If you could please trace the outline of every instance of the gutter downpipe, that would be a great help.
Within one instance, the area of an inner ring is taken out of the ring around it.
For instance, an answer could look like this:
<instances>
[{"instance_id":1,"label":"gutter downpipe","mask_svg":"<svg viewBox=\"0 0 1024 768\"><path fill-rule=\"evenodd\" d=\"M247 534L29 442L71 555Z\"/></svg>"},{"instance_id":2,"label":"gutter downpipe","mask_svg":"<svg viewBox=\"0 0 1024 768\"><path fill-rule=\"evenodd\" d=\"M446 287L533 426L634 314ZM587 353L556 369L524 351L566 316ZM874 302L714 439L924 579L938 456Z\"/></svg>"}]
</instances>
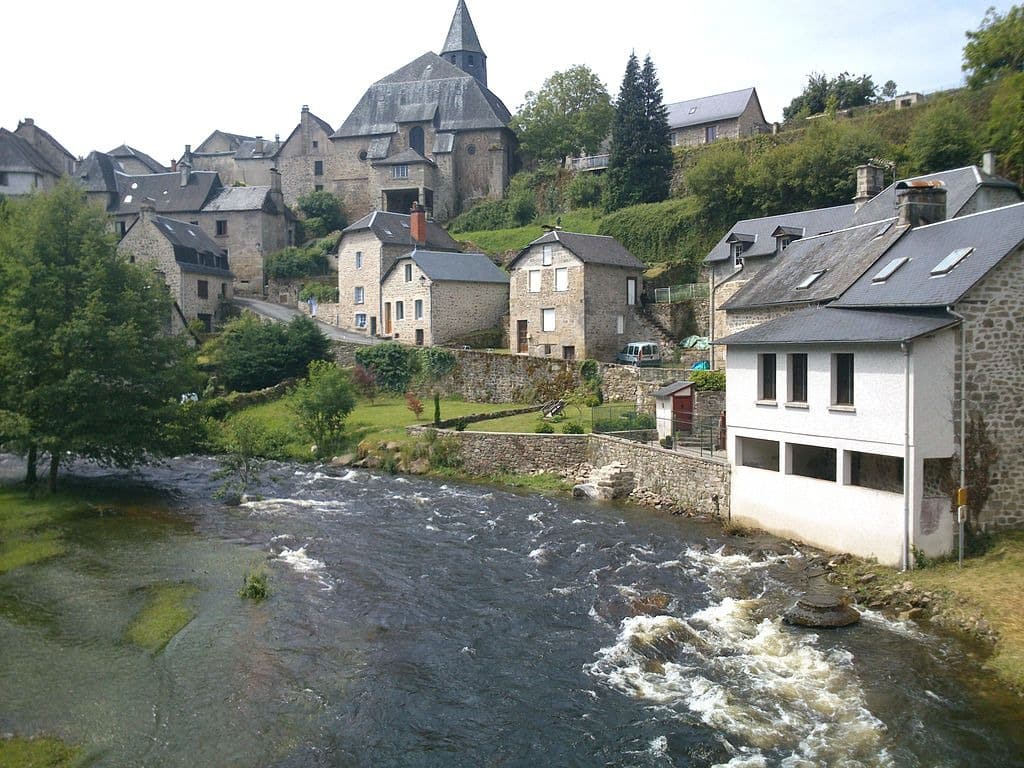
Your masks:
<instances>
[{"instance_id":1,"label":"gutter downpipe","mask_svg":"<svg viewBox=\"0 0 1024 768\"><path fill-rule=\"evenodd\" d=\"M902 341L900 346L904 356L905 364L904 434L903 479L904 513L904 527L901 570L906 571L911 567L910 560L910 520L911 516L910 503L910 415L911 393L910 381L911 365L911 353L912 343L908 341Z\"/></svg>"},{"instance_id":2,"label":"gutter downpipe","mask_svg":"<svg viewBox=\"0 0 1024 768\"><path fill-rule=\"evenodd\" d=\"M965 317L953 310L952 306L947 306L947 312L960 321L960 447L959 489L965 488L966 463L966 350ZM965 521L960 519L958 510L959 533L958 552L958 566L962 568L964 549L964 527Z\"/></svg>"}]
</instances>

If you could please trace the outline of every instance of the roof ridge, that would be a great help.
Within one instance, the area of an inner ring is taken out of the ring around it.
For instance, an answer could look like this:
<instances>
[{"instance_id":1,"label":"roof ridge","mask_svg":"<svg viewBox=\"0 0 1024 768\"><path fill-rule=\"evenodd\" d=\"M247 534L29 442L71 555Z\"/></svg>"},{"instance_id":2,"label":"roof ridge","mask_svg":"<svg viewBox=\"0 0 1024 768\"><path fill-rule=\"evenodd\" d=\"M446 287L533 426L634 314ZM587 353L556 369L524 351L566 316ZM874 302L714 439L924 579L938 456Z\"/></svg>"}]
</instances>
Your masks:
<instances>
[{"instance_id":1,"label":"roof ridge","mask_svg":"<svg viewBox=\"0 0 1024 768\"><path fill-rule=\"evenodd\" d=\"M957 222L962 220L1003 211L1007 209L1024 206L1024 200L1019 202L966 214L919 226L912 228L915 230L919 230Z\"/></svg>"}]
</instances>

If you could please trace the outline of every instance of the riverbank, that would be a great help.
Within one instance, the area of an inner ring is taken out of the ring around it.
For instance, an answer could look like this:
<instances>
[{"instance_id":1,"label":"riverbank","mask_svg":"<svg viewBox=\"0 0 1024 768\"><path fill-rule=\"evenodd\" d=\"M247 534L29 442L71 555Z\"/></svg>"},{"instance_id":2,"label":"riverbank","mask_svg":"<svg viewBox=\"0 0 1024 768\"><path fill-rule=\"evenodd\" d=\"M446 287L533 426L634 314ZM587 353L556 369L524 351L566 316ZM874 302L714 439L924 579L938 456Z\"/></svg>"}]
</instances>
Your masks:
<instances>
[{"instance_id":1,"label":"riverbank","mask_svg":"<svg viewBox=\"0 0 1024 768\"><path fill-rule=\"evenodd\" d=\"M830 561L834 580L852 590L861 605L964 637L977 648L980 663L995 674L1019 695L1024 696L1024 616L1021 612L1021 597L1024 593L1024 530L999 533L990 549L982 555L965 560L963 568L958 567L956 561L936 563L910 572L902 572L858 559L841 556Z\"/></svg>"}]
</instances>

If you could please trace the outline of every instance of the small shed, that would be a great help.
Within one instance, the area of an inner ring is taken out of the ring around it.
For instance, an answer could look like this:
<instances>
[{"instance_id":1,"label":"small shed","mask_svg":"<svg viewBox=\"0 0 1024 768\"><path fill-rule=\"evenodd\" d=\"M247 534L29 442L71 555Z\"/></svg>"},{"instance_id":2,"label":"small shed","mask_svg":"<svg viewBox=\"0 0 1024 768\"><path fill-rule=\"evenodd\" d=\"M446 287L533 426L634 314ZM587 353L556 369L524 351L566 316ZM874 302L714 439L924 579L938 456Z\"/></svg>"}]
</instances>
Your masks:
<instances>
[{"instance_id":1,"label":"small shed","mask_svg":"<svg viewBox=\"0 0 1024 768\"><path fill-rule=\"evenodd\" d=\"M689 435L692 431L693 427L694 397L693 382L687 381L678 381L662 387L653 393L656 404L656 417L659 440L681 433Z\"/></svg>"}]
</instances>

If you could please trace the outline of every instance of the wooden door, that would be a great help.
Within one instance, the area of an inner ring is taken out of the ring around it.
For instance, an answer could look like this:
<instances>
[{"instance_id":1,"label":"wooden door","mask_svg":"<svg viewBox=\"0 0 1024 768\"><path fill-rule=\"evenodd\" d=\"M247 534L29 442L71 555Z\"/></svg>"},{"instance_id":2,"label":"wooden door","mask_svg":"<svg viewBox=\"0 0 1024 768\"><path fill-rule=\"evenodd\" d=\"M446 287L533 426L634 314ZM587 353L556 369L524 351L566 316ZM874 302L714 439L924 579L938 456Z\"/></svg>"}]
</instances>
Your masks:
<instances>
[{"instance_id":1,"label":"wooden door","mask_svg":"<svg viewBox=\"0 0 1024 768\"><path fill-rule=\"evenodd\" d=\"M389 337L392 333L391 306L391 302L385 302L384 305L383 334Z\"/></svg>"},{"instance_id":2,"label":"wooden door","mask_svg":"<svg viewBox=\"0 0 1024 768\"><path fill-rule=\"evenodd\" d=\"M672 399L673 427L674 432L692 433L693 425L693 399L692 390L688 389L674 395Z\"/></svg>"},{"instance_id":3,"label":"wooden door","mask_svg":"<svg viewBox=\"0 0 1024 768\"><path fill-rule=\"evenodd\" d=\"M517 352L523 354L528 353L528 320L517 320Z\"/></svg>"}]
</instances>

